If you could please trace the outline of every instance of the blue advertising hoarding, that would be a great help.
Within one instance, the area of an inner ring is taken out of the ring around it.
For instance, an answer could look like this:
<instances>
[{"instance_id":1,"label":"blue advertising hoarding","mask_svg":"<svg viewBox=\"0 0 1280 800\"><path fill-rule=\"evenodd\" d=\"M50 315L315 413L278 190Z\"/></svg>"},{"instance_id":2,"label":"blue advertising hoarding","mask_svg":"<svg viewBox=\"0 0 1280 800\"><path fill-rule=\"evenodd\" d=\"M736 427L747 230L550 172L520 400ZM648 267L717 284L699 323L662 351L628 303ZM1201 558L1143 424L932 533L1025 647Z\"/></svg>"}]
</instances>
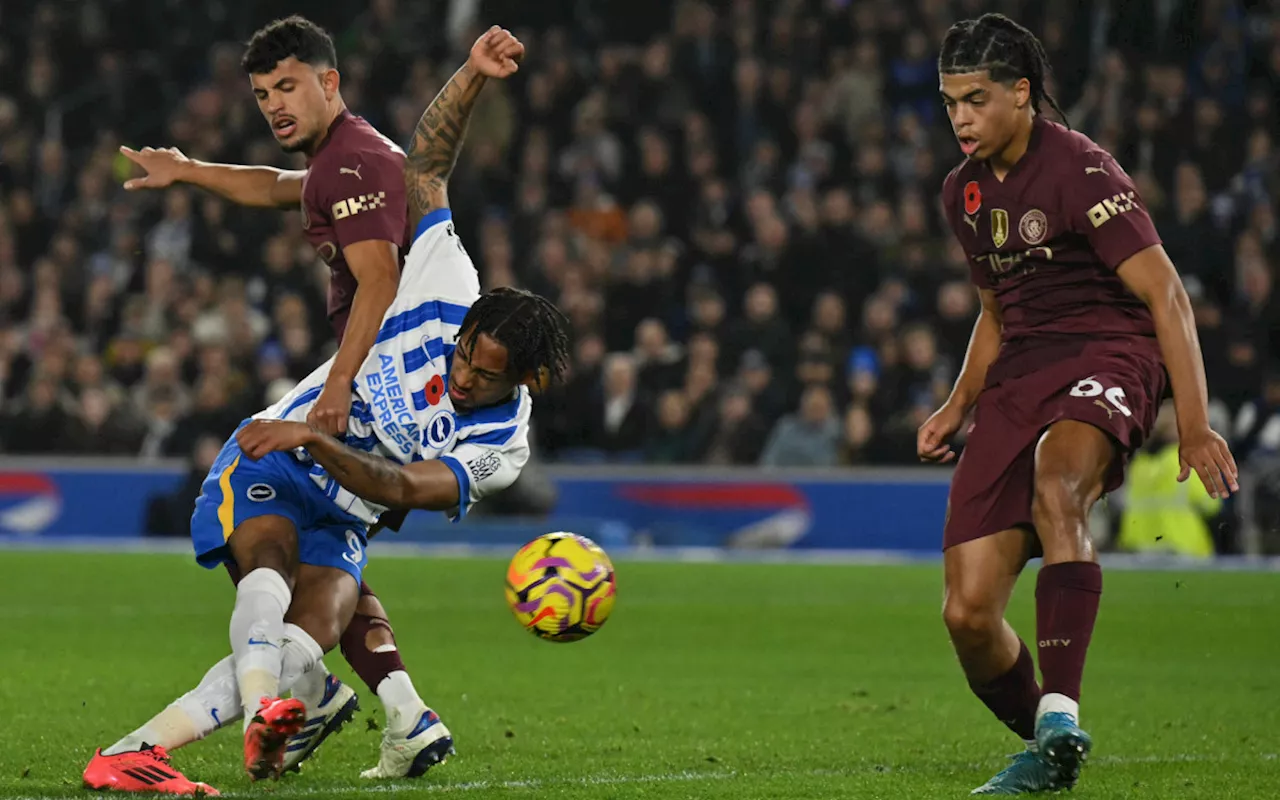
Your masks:
<instances>
[{"instance_id":1,"label":"blue advertising hoarding","mask_svg":"<svg viewBox=\"0 0 1280 800\"><path fill-rule=\"evenodd\" d=\"M666 547L727 547L753 549L838 549L936 552L940 545L949 471L905 469L798 472L743 470L679 470L601 467L589 469L546 469L559 495L553 513L539 520L473 516L455 526L439 515L420 512L411 515L396 539L414 542L474 544L513 544L549 530L572 530L597 539L606 546L633 544ZM120 460L49 462L10 459L0 463L0 537L33 539L37 537L139 537L144 530L148 502L154 497L176 491L186 476L181 464L160 464L144 467Z\"/></svg>"}]
</instances>

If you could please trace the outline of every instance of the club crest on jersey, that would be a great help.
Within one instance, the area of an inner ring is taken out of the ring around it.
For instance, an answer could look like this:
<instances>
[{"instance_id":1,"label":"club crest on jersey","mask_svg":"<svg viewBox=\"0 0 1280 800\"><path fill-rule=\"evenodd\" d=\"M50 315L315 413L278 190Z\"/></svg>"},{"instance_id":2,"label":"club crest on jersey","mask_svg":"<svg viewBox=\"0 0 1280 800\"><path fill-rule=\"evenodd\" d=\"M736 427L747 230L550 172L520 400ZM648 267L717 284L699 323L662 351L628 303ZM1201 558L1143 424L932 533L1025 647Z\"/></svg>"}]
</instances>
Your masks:
<instances>
[{"instance_id":1,"label":"club crest on jersey","mask_svg":"<svg viewBox=\"0 0 1280 800\"><path fill-rule=\"evenodd\" d=\"M980 210L982 202L982 197L979 185L977 181L970 181L965 185L963 193L965 214L974 215Z\"/></svg>"},{"instance_id":2,"label":"club crest on jersey","mask_svg":"<svg viewBox=\"0 0 1280 800\"><path fill-rule=\"evenodd\" d=\"M991 228L992 240L995 247L999 248L1003 246L1008 239L1009 231L1009 218L1007 212L1003 209L997 208L992 210L991 217Z\"/></svg>"},{"instance_id":3,"label":"club crest on jersey","mask_svg":"<svg viewBox=\"0 0 1280 800\"><path fill-rule=\"evenodd\" d=\"M455 416L451 410L441 409L434 414L423 430L424 443L427 447L438 450L446 450L451 443L457 432L457 424Z\"/></svg>"},{"instance_id":4,"label":"club crest on jersey","mask_svg":"<svg viewBox=\"0 0 1280 800\"><path fill-rule=\"evenodd\" d=\"M1045 214L1037 209L1032 209L1024 214L1019 223L1019 234L1025 243L1032 246L1040 244L1046 237L1048 233L1048 221Z\"/></svg>"}]
</instances>

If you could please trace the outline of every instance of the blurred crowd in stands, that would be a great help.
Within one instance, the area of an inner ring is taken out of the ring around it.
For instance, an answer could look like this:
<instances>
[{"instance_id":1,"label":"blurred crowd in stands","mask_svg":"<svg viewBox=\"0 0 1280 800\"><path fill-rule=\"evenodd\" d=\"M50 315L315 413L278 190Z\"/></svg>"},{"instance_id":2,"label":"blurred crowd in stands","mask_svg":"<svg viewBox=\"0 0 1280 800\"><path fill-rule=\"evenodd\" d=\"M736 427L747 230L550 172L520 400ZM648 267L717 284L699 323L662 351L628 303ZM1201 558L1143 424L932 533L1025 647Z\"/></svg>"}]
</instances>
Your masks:
<instances>
[{"instance_id":1,"label":"blurred crowd in stands","mask_svg":"<svg viewBox=\"0 0 1280 800\"><path fill-rule=\"evenodd\" d=\"M551 296L575 322L577 356L570 382L535 411L541 460L820 466L914 463L914 431L945 396L962 360L977 305L963 256L944 228L937 200L943 176L960 158L937 95L936 50L950 22L989 10L1003 10L1040 34L1056 71L1051 86L1073 124L1113 152L1134 178L1194 299L1217 422L1243 459L1280 454L1280 220L1280 2L1229 0L958 0L617 0L468 0L335 2L311 11L278 2L142 0L0 1L0 444L2 452L196 457L202 461L243 417L270 402L333 352L323 317L326 270L302 237L299 214L239 208L191 190L126 193L120 183L133 173L118 146L176 146L195 159L300 167L274 144L239 68L240 41L272 17L303 11L335 33L347 105L401 144L480 29L496 21L518 33L530 52L518 75L482 96L450 194L457 224L487 286L520 285Z\"/></svg>"}]
</instances>

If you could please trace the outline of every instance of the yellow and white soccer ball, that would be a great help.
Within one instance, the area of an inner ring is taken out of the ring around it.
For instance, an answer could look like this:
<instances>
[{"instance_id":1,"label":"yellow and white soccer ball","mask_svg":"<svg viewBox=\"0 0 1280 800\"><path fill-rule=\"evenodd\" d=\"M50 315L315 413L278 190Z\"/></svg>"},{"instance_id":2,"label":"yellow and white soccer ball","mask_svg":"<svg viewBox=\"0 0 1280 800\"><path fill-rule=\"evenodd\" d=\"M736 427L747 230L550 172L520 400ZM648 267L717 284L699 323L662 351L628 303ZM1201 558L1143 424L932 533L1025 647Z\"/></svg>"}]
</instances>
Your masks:
<instances>
[{"instance_id":1,"label":"yellow and white soccer ball","mask_svg":"<svg viewBox=\"0 0 1280 800\"><path fill-rule=\"evenodd\" d=\"M605 551L588 538L567 532L556 532L543 535L523 546L513 557L507 571L505 593L507 601L517 620L528 630L540 638L557 642L577 641L597 631L607 620L615 604L616 590L614 568Z\"/></svg>"}]
</instances>

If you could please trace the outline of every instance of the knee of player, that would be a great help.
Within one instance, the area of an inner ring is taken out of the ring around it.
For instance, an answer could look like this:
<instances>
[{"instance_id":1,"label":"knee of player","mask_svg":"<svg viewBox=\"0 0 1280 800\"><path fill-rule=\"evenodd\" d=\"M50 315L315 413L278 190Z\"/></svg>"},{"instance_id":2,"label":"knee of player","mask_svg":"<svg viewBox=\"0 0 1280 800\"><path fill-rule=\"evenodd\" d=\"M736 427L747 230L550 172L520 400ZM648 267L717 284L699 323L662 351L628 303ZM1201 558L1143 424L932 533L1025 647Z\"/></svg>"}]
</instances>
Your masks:
<instances>
[{"instance_id":1,"label":"knee of player","mask_svg":"<svg viewBox=\"0 0 1280 800\"><path fill-rule=\"evenodd\" d=\"M337 620L323 614L308 612L303 612L299 614L290 614L288 620L302 629L313 638L323 651L327 653L337 646L342 634L342 630Z\"/></svg>"},{"instance_id":2,"label":"knee of player","mask_svg":"<svg viewBox=\"0 0 1280 800\"><path fill-rule=\"evenodd\" d=\"M944 623L953 637L962 637L968 639L991 637L997 634L1001 626L1002 616L994 607L954 594L949 594L943 608Z\"/></svg>"},{"instance_id":3,"label":"knee of player","mask_svg":"<svg viewBox=\"0 0 1280 800\"><path fill-rule=\"evenodd\" d=\"M1043 528L1047 525L1051 527L1061 523L1083 519L1087 512L1087 494L1080 482L1055 470L1037 470L1034 484L1033 505L1032 510L1038 532L1044 534Z\"/></svg>"}]
</instances>

